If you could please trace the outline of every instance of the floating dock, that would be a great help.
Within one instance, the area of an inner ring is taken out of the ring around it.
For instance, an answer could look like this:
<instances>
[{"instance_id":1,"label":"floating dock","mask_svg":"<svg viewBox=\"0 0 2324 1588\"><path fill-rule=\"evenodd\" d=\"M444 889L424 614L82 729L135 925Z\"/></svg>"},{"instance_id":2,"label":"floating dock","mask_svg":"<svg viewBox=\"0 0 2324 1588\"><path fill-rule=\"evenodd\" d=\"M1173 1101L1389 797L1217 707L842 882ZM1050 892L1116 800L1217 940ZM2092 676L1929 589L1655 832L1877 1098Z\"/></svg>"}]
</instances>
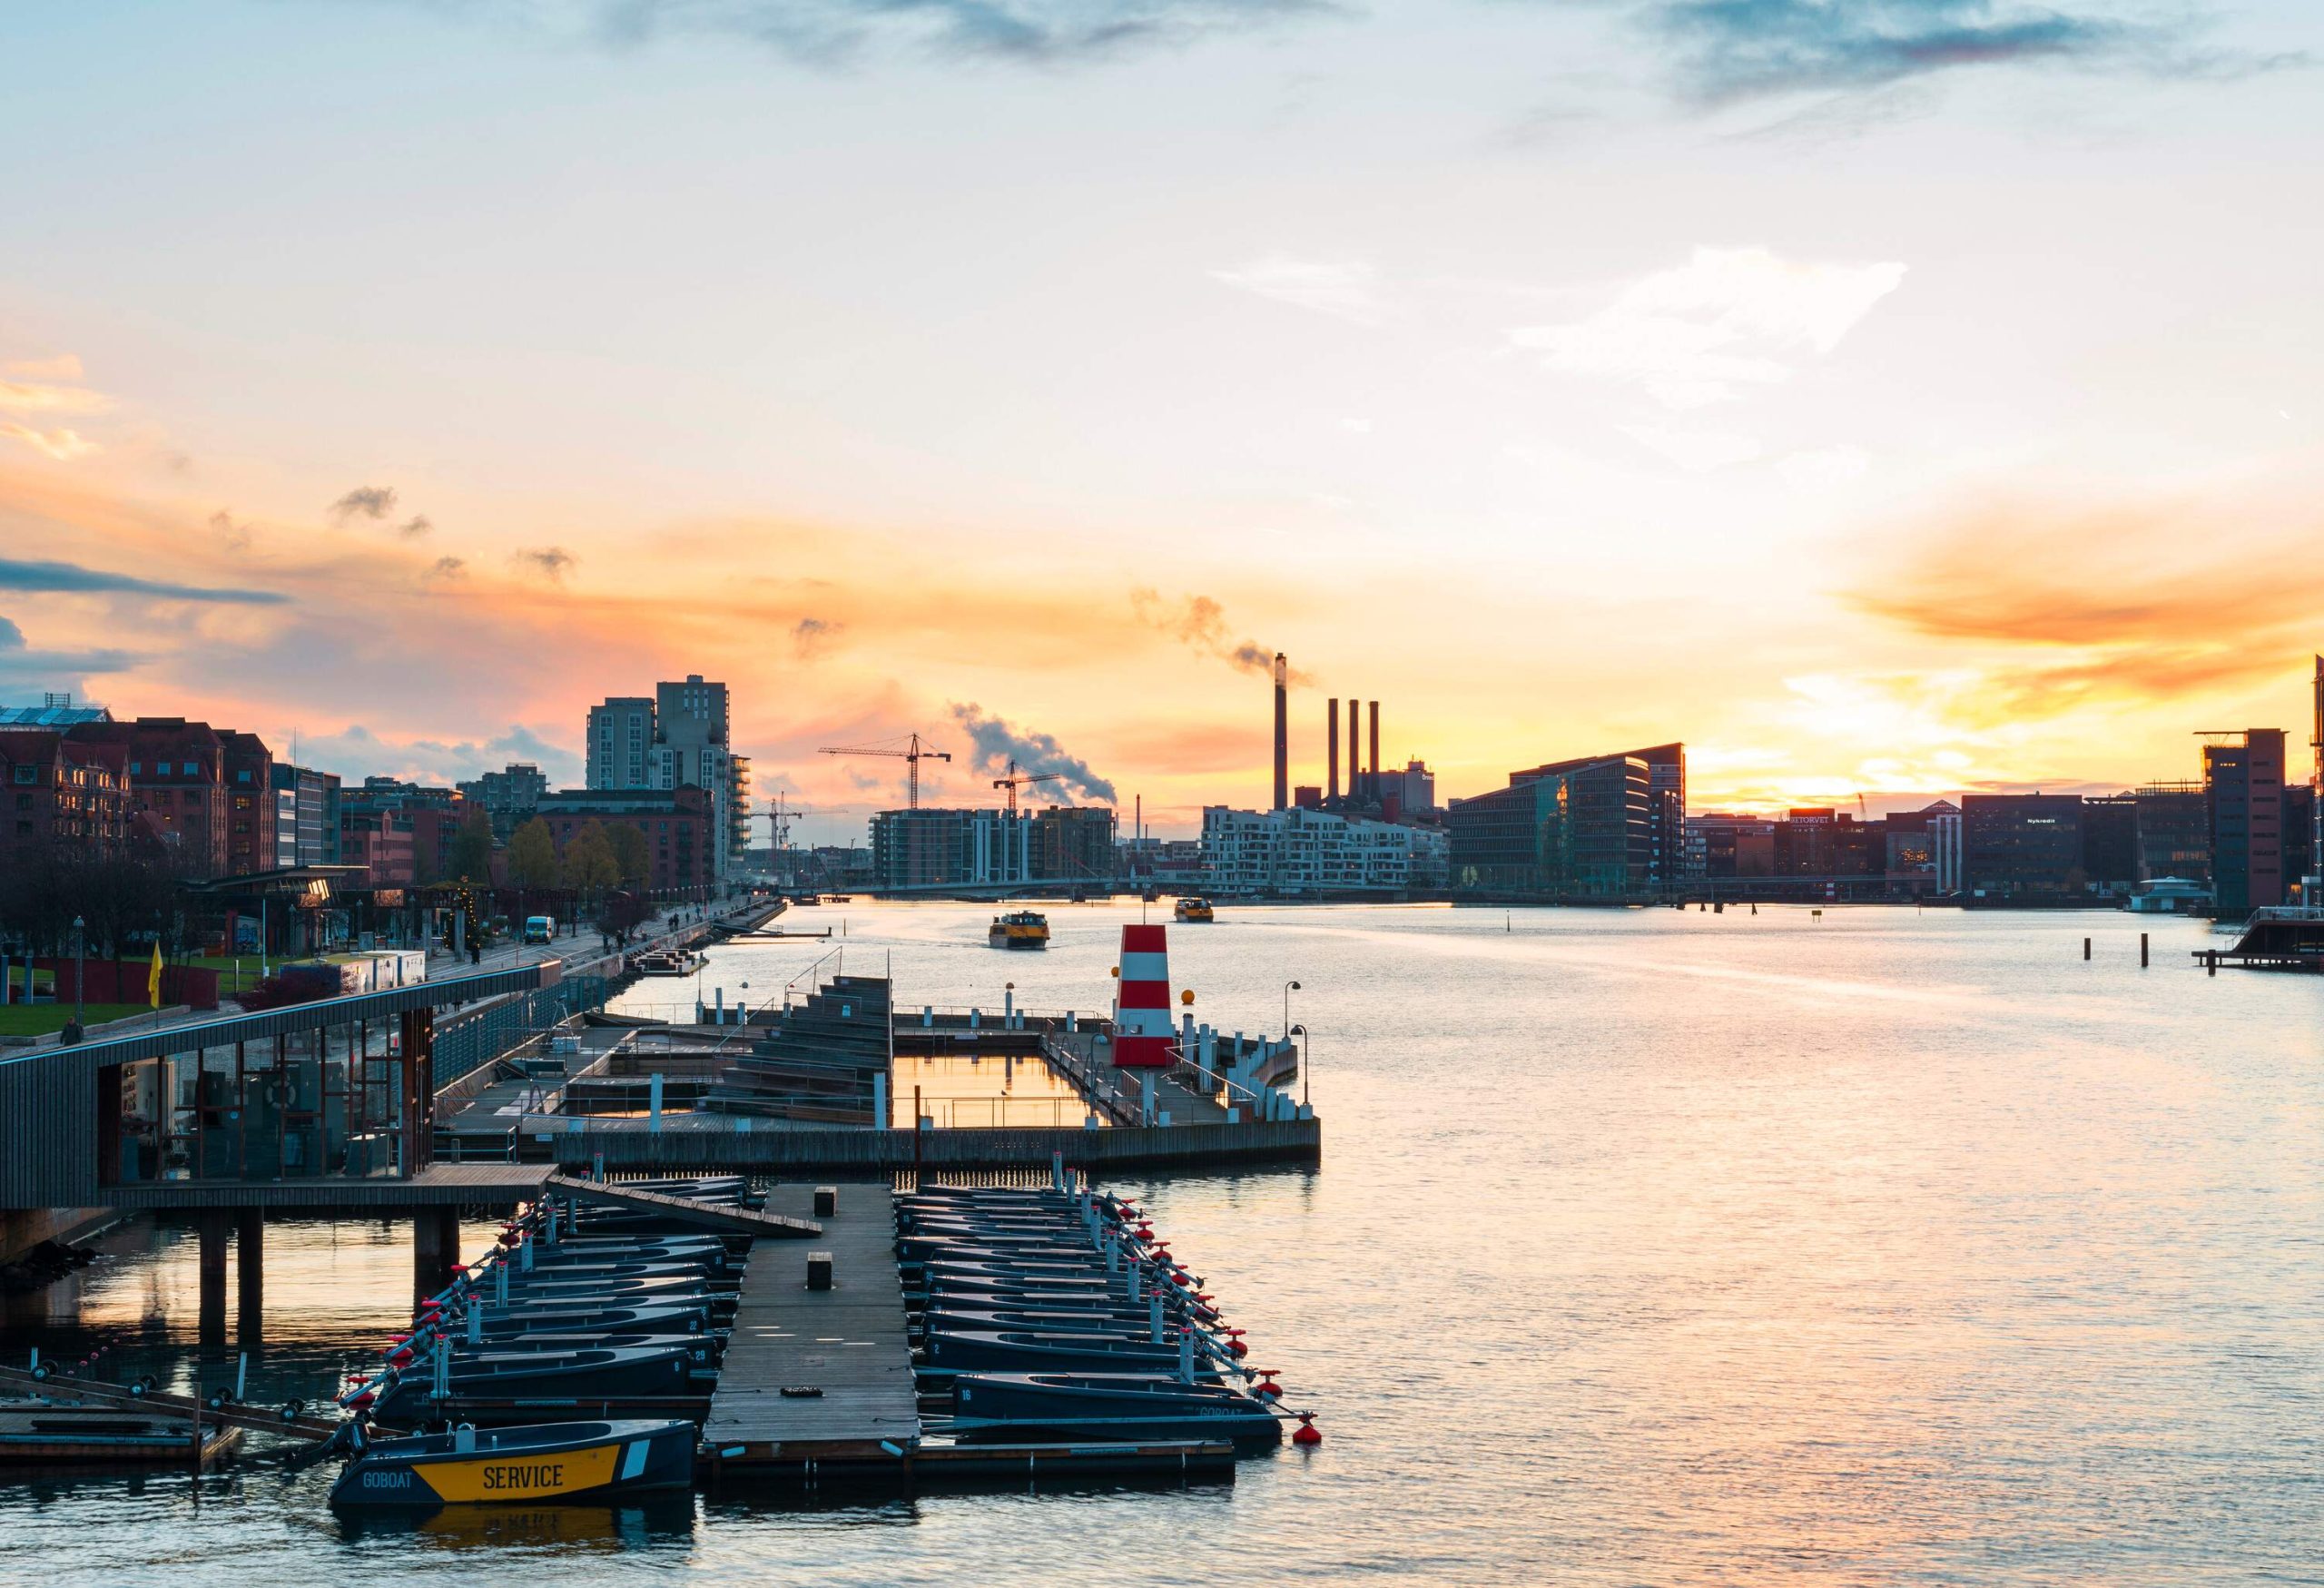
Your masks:
<instances>
[{"instance_id":1,"label":"floating dock","mask_svg":"<svg viewBox=\"0 0 2324 1588\"><path fill-rule=\"evenodd\" d=\"M894 1240L893 1192L884 1184L849 1183L836 1186L832 1211L817 1214L812 1187L782 1186L768 1193L765 1212L821 1224L823 1234L812 1242L755 1242L703 1434L709 1472L753 1469L811 1475L833 1469L900 1474L921 1433ZM828 1263L828 1288L810 1288L810 1265Z\"/></svg>"}]
</instances>

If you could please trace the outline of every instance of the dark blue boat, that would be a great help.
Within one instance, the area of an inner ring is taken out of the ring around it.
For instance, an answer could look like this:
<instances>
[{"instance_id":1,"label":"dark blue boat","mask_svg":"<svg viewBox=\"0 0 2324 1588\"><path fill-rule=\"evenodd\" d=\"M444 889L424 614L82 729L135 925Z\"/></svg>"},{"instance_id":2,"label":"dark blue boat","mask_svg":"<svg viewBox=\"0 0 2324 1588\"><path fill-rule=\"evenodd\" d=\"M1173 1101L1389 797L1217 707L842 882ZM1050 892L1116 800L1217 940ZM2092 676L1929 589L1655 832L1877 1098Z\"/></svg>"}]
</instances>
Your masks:
<instances>
[{"instance_id":1,"label":"dark blue boat","mask_svg":"<svg viewBox=\"0 0 2324 1588\"><path fill-rule=\"evenodd\" d=\"M1224 1386L1185 1385L1171 1377L1126 1374L984 1373L961 1375L954 1380L955 1431L971 1438L1147 1439L1214 1439L1275 1443L1281 1439L1281 1424L1263 1401Z\"/></svg>"}]
</instances>

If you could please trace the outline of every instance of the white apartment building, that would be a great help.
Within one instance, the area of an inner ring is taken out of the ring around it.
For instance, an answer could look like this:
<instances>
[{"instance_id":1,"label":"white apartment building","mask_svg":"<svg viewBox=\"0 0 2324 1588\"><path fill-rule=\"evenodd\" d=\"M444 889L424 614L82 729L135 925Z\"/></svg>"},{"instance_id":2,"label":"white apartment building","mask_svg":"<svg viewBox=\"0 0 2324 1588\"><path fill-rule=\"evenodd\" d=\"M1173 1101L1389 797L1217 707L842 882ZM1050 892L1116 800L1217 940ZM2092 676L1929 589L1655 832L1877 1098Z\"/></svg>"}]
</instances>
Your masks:
<instances>
[{"instance_id":1,"label":"white apartment building","mask_svg":"<svg viewBox=\"0 0 2324 1588\"><path fill-rule=\"evenodd\" d=\"M1450 869L1450 836L1443 829L1406 826L1298 807L1262 813L1206 806L1201 842L1206 888L1217 894L1324 897L1337 894L1384 894L1445 887Z\"/></svg>"},{"instance_id":2,"label":"white apartment building","mask_svg":"<svg viewBox=\"0 0 2324 1588\"><path fill-rule=\"evenodd\" d=\"M670 789L691 785L703 789L712 801L714 831L726 838L714 846L714 875L722 883L747 845L749 780L748 759L734 755L730 747L728 688L691 674L682 682L660 682L653 697L612 697L590 711L587 727L586 786L596 790Z\"/></svg>"},{"instance_id":3,"label":"white apartment building","mask_svg":"<svg viewBox=\"0 0 2324 1588\"><path fill-rule=\"evenodd\" d=\"M650 697L612 697L589 711L586 733L586 787L594 790L632 790L650 787L649 759L655 737L655 702Z\"/></svg>"}]
</instances>

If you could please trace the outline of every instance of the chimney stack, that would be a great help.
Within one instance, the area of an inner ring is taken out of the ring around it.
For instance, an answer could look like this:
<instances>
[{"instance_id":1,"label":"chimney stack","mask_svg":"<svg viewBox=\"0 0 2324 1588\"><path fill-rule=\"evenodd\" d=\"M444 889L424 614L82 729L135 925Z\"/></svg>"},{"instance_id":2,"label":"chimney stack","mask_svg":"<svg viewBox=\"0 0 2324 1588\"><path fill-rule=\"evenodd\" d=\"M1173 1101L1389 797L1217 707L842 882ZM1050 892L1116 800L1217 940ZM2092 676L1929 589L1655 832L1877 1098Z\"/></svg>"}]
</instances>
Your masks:
<instances>
[{"instance_id":1,"label":"chimney stack","mask_svg":"<svg viewBox=\"0 0 2324 1588\"><path fill-rule=\"evenodd\" d=\"M1354 698L1348 699L1347 742L1347 798L1352 803L1357 800L1360 793L1360 703Z\"/></svg>"},{"instance_id":2,"label":"chimney stack","mask_svg":"<svg viewBox=\"0 0 2324 1588\"><path fill-rule=\"evenodd\" d=\"M1332 697L1327 704L1327 779L1326 802L1336 803L1339 796L1339 774L1338 755L1339 751L1338 697Z\"/></svg>"},{"instance_id":3,"label":"chimney stack","mask_svg":"<svg viewBox=\"0 0 2324 1588\"><path fill-rule=\"evenodd\" d=\"M1369 703L1369 774L1367 782L1367 798L1375 804L1379 801L1381 794L1379 751L1379 704L1375 698Z\"/></svg>"},{"instance_id":4,"label":"chimney stack","mask_svg":"<svg viewBox=\"0 0 2324 1588\"><path fill-rule=\"evenodd\" d=\"M1274 809L1281 811L1289 805L1287 758L1287 664L1284 653L1276 653L1274 658Z\"/></svg>"}]
</instances>

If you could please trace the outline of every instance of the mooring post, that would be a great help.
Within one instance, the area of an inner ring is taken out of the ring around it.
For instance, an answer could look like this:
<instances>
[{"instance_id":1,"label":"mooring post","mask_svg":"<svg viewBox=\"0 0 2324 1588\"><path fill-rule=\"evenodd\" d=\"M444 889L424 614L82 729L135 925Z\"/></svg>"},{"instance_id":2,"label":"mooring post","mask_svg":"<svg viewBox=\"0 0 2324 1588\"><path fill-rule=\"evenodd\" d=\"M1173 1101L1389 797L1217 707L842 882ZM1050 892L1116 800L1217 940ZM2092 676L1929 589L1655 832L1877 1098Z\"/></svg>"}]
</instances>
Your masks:
<instances>
[{"instance_id":1,"label":"mooring post","mask_svg":"<svg viewBox=\"0 0 2324 1588\"><path fill-rule=\"evenodd\" d=\"M2146 969L2149 965L2149 933L2142 932L2140 935L2141 967Z\"/></svg>"},{"instance_id":2,"label":"mooring post","mask_svg":"<svg viewBox=\"0 0 2324 1588\"><path fill-rule=\"evenodd\" d=\"M480 1299L472 1296L466 1300L466 1331L468 1342L472 1346L481 1345L483 1338L483 1305Z\"/></svg>"},{"instance_id":3,"label":"mooring post","mask_svg":"<svg viewBox=\"0 0 2324 1588\"><path fill-rule=\"evenodd\" d=\"M255 1207L235 1209L235 1238L238 1299L237 1311L237 1334L245 1345L258 1343L263 1332L263 1212Z\"/></svg>"},{"instance_id":4,"label":"mooring post","mask_svg":"<svg viewBox=\"0 0 2324 1588\"><path fill-rule=\"evenodd\" d=\"M1158 1286L1148 1297L1148 1313L1149 1331L1151 1343L1160 1345L1164 1339L1163 1298L1161 1291Z\"/></svg>"},{"instance_id":5,"label":"mooring post","mask_svg":"<svg viewBox=\"0 0 2324 1588\"><path fill-rule=\"evenodd\" d=\"M1143 1260L1132 1260L1127 1264L1127 1292L1129 1301L1135 1306L1143 1300L1142 1285Z\"/></svg>"},{"instance_id":6,"label":"mooring post","mask_svg":"<svg viewBox=\"0 0 2324 1588\"><path fill-rule=\"evenodd\" d=\"M2083 943L2083 956L2086 962L2092 959L2092 939L2086 935Z\"/></svg>"},{"instance_id":7,"label":"mooring post","mask_svg":"<svg viewBox=\"0 0 2324 1588\"><path fill-rule=\"evenodd\" d=\"M664 1093L664 1075L657 1071L649 1076L649 1133L657 1134L661 1132Z\"/></svg>"},{"instance_id":8,"label":"mooring post","mask_svg":"<svg viewBox=\"0 0 2324 1588\"><path fill-rule=\"evenodd\" d=\"M1195 1382L1194 1352L1194 1330L1190 1319L1182 1323L1179 1332L1179 1356L1178 1376L1181 1383L1190 1385Z\"/></svg>"},{"instance_id":9,"label":"mooring post","mask_svg":"<svg viewBox=\"0 0 2324 1588\"><path fill-rule=\"evenodd\" d=\"M2207 952L2206 956L2208 975L2215 977L2218 966L2218 953L2216 950Z\"/></svg>"},{"instance_id":10,"label":"mooring post","mask_svg":"<svg viewBox=\"0 0 2324 1588\"><path fill-rule=\"evenodd\" d=\"M233 1212L226 1208L204 1208L197 1217L199 1248L199 1338L204 1347L222 1347L225 1336L225 1297L228 1238L233 1227Z\"/></svg>"}]
</instances>

